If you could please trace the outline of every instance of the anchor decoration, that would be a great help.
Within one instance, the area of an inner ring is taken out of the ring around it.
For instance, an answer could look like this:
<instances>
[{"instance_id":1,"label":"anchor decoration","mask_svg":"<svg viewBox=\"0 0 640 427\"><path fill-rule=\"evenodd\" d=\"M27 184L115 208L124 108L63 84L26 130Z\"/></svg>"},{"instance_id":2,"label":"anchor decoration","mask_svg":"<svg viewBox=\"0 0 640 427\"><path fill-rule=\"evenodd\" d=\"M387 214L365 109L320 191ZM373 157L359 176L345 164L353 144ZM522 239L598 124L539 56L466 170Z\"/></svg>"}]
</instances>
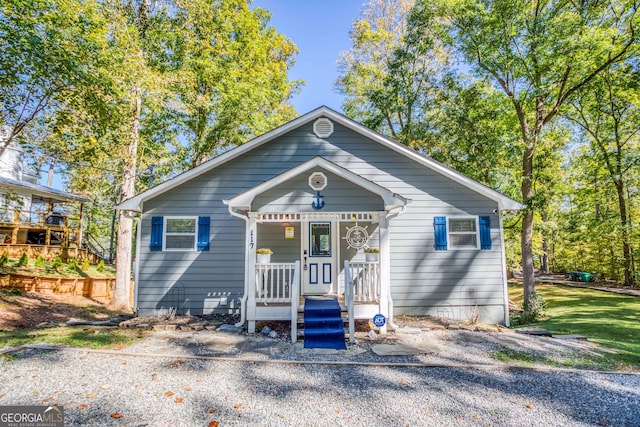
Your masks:
<instances>
[{"instance_id":1,"label":"anchor decoration","mask_svg":"<svg viewBox=\"0 0 640 427\"><path fill-rule=\"evenodd\" d=\"M320 194L319 190L314 198L316 199L315 201L311 203L311 206L315 209L321 209L325 206L325 202L322 199L324 196Z\"/></svg>"}]
</instances>

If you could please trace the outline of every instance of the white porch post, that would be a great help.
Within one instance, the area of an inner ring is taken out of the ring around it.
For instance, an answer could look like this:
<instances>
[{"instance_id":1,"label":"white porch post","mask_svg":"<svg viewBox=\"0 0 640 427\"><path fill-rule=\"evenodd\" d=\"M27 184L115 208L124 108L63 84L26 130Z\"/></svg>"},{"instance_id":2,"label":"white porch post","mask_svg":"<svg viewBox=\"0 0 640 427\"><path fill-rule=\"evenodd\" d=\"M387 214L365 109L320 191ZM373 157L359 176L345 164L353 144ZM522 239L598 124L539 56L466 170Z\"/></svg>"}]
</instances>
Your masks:
<instances>
[{"instance_id":1,"label":"white porch post","mask_svg":"<svg viewBox=\"0 0 640 427\"><path fill-rule=\"evenodd\" d=\"M380 297L379 310L388 320L389 316L389 300L388 298L390 290L390 240L388 230L388 220L386 216L381 215L379 219L379 244L380 248L379 252L380 272ZM380 333L384 335L387 331L387 325L380 328Z\"/></svg>"},{"instance_id":2,"label":"white porch post","mask_svg":"<svg viewBox=\"0 0 640 427\"><path fill-rule=\"evenodd\" d=\"M248 271L248 297L246 310L248 325L248 333L252 334L255 333L256 315L256 253L257 231L257 222L255 213L250 213L249 216L248 226L249 244L247 261Z\"/></svg>"}]
</instances>

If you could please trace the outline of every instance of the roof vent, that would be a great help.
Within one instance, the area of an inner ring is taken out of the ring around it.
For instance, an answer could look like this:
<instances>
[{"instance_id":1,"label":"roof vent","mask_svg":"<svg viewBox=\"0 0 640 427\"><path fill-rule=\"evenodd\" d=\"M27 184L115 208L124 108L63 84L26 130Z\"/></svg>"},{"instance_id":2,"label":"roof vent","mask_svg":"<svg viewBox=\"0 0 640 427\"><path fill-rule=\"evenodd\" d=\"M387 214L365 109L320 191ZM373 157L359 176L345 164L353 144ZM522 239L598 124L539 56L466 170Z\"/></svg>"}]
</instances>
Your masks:
<instances>
[{"instance_id":1,"label":"roof vent","mask_svg":"<svg viewBox=\"0 0 640 427\"><path fill-rule=\"evenodd\" d=\"M313 124L313 133L320 138L327 138L333 134L334 130L334 126L331 120L324 118L318 118Z\"/></svg>"},{"instance_id":2,"label":"roof vent","mask_svg":"<svg viewBox=\"0 0 640 427\"><path fill-rule=\"evenodd\" d=\"M325 174L321 172L314 172L309 178L309 185L312 189L316 191L320 191L324 189L327 185L327 178Z\"/></svg>"}]
</instances>

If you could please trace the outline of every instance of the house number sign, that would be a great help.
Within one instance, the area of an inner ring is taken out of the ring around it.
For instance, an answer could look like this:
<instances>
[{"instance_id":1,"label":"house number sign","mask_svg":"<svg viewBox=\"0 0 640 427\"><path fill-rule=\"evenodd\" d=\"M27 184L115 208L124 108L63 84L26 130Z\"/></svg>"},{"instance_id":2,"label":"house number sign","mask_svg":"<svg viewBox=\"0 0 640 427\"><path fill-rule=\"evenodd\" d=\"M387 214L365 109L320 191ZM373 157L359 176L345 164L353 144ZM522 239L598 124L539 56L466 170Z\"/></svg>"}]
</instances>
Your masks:
<instances>
[{"instance_id":1,"label":"house number sign","mask_svg":"<svg viewBox=\"0 0 640 427\"><path fill-rule=\"evenodd\" d=\"M348 229L344 238L347 243L349 248L361 249L366 247L369 239L369 235L366 227L359 226L356 222L356 225Z\"/></svg>"}]
</instances>

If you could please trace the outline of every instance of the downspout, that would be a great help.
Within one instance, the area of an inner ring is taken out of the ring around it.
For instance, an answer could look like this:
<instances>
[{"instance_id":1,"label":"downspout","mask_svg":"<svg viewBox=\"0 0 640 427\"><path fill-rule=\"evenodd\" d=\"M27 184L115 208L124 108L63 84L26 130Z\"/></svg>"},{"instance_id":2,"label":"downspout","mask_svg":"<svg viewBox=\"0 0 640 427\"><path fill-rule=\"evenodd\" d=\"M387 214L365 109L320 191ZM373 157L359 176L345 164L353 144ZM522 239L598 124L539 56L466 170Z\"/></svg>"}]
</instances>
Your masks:
<instances>
[{"instance_id":1,"label":"downspout","mask_svg":"<svg viewBox=\"0 0 640 427\"><path fill-rule=\"evenodd\" d=\"M394 323L394 306L393 299L391 293L391 285L389 282L388 291L388 319L387 323L389 328L393 330L398 330L400 327ZM406 205L401 206L390 209L387 218L387 227L389 227L391 219L401 215L405 213L406 209ZM399 208L400 210L393 214L392 211ZM406 202L409 203L410 199ZM389 269L392 267L389 265Z\"/></svg>"},{"instance_id":2,"label":"downspout","mask_svg":"<svg viewBox=\"0 0 640 427\"><path fill-rule=\"evenodd\" d=\"M506 254L503 225L503 219L501 214L502 210L502 206L499 205L499 208L497 213L499 221L500 239L503 282L504 318L505 326L510 327L509 305L507 273Z\"/></svg>"},{"instance_id":3,"label":"downspout","mask_svg":"<svg viewBox=\"0 0 640 427\"><path fill-rule=\"evenodd\" d=\"M241 313L240 311L241 319L234 326L239 328L243 326L246 320L246 307L248 296L248 273L248 259L247 246L245 241L245 267L244 288L243 295L241 298ZM229 213L233 216L244 220L246 224L246 229L250 228L249 227L249 218L247 214L242 214L234 210L234 208L228 205L228 201L224 200L223 203L227 204Z\"/></svg>"}]
</instances>

